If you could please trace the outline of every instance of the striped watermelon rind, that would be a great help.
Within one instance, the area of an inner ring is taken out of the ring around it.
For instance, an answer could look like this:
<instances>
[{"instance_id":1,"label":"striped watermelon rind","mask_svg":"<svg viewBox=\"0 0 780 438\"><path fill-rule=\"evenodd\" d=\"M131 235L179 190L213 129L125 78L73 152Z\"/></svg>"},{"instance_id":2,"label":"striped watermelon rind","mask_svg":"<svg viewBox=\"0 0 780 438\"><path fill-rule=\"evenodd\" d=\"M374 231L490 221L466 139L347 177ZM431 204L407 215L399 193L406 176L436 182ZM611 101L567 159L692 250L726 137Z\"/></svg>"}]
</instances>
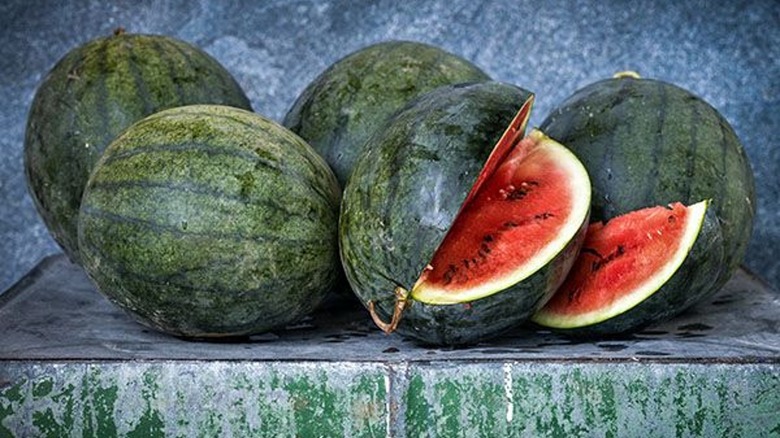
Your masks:
<instances>
[{"instance_id":1,"label":"striped watermelon rind","mask_svg":"<svg viewBox=\"0 0 780 438\"><path fill-rule=\"evenodd\" d=\"M333 174L324 161L303 140L276 123L248 111L222 106L196 105L165 110L148 117L131 126L109 146L89 179L81 206L78 231L83 266L101 292L140 321L159 330L179 336L194 337L238 336L262 332L288 324L313 310L333 287L339 274L337 231L340 190Z\"/></svg>"},{"instance_id":2,"label":"striped watermelon rind","mask_svg":"<svg viewBox=\"0 0 780 438\"><path fill-rule=\"evenodd\" d=\"M335 62L312 81L302 92L284 118L283 124L302 137L320 153L334 170L340 183L344 185L366 141L391 115L417 96L441 86L469 82L480 82L490 80L489 76L467 60L432 45L410 41L384 41L358 50Z\"/></svg>"},{"instance_id":3,"label":"striped watermelon rind","mask_svg":"<svg viewBox=\"0 0 780 438\"><path fill-rule=\"evenodd\" d=\"M38 88L29 113L25 135L24 156L26 177L35 206L55 240L73 261L79 260L76 234L78 210L84 188L91 170L109 143L123 130L136 121L159 110L189 104L219 104L251 109L249 100L229 72L207 53L190 44L167 36L118 33L112 36L94 39L68 52L49 72Z\"/></svg>"},{"instance_id":4,"label":"striped watermelon rind","mask_svg":"<svg viewBox=\"0 0 780 438\"><path fill-rule=\"evenodd\" d=\"M369 140L345 189L341 210L340 227L341 257L352 290L380 321L391 321L402 290L410 291L446 234L489 155L520 106L531 96L529 92L506 84L486 82L477 84L442 87L415 99ZM514 287L469 303L445 305L428 304L410 299L396 328L400 334L425 344L448 345L470 344L495 336L527 319L562 281L581 244L587 220L583 222L581 230L553 261Z\"/></svg>"},{"instance_id":5,"label":"striped watermelon rind","mask_svg":"<svg viewBox=\"0 0 780 438\"><path fill-rule=\"evenodd\" d=\"M742 261L751 236L756 205L754 176L744 149L728 121L711 105L685 89L662 81L619 74L614 78L600 81L580 89L553 110L540 126L544 132L572 150L589 171L593 185L592 220L605 221L619 215L649 207L677 202L690 205L705 199L711 200L710 206L722 234L722 250L725 267L721 269L717 257L706 263L717 278L710 291L714 293L729 279Z\"/></svg>"}]
</instances>

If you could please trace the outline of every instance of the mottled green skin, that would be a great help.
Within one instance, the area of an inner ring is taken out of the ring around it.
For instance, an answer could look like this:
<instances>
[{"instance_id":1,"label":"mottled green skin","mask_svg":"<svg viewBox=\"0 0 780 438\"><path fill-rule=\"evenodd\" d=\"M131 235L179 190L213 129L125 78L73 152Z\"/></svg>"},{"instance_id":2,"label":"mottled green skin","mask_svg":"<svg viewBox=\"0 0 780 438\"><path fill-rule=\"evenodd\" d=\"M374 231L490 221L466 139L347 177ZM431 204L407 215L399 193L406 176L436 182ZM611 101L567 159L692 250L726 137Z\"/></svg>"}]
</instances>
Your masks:
<instances>
[{"instance_id":1,"label":"mottled green skin","mask_svg":"<svg viewBox=\"0 0 780 438\"><path fill-rule=\"evenodd\" d=\"M442 85L491 80L486 74L468 61L434 46L416 42L400 41L390 41L372 45L357 51L336 62L317 77L301 94L285 117L283 124L309 142L326 160L334 170L340 183L344 185L367 139L394 113L415 97Z\"/></svg>"},{"instance_id":2,"label":"mottled green skin","mask_svg":"<svg viewBox=\"0 0 780 438\"><path fill-rule=\"evenodd\" d=\"M667 282L663 284L649 297L628 311L599 323L570 329L554 329L559 332L578 337L590 337L597 338L612 335L619 335L637 331L650 325L664 322L678 315L698 302L713 294L720 272L727 268L724 262L724 248L721 226L711 206L707 212L697 239L683 263Z\"/></svg>"},{"instance_id":3,"label":"mottled green skin","mask_svg":"<svg viewBox=\"0 0 780 438\"><path fill-rule=\"evenodd\" d=\"M141 321L167 333L191 337L234 336L261 332L290 323L313 310L333 287L339 272L337 230L340 189L328 165L300 138L279 125L256 114L230 107L197 105L171 109L154 114L130 127L108 147L89 179L84 195L79 221L79 242L84 268L102 293Z\"/></svg>"},{"instance_id":4,"label":"mottled green skin","mask_svg":"<svg viewBox=\"0 0 780 438\"><path fill-rule=\"evenodd\" d=\"M163 36L121 34L93 40L69 52L52 69L38 88L29 113L25 141L25 170L30 191L37 209L54 238L73 262L78 260L76 229L78 211L83 191L91 170L109 143L126 127L147 115L163 109L190 104L219 104L251 109L249 101L229 72L205 52L187 43Z\"/></svg>"},{"instance_id":5,"label":"mottled green skin","mask_svg":"<svg viewBox=\"0 0 780 438\"><path fill-rule=\"evenodd\" d=\"M741 262L751 235L755 208L754 177L744 150L730 125L712 106L689 92L671 84L649 79L618 78L605 80L588 86L576 92L548 116L540 127L544 132L572 150L589 172L593 185L592 214L594 220L607 220L615 216L646 207L679 202L690 205L709 198L723 235L721 242L725 269L715 269L715 256L709 264L718 277L710 289L714 293L730 278Z\"/></svg>"},{"instance_id":6,"label":"mottled green skin","mask_svg":"<svg viewBox=\"0 0 780 438\"><path fill-rule=\"evenodd\" d=\"M514 86L491 82L443 87L422 96L394 116L390 123L368 141L345 190L341 211L340 228L341 256L350 285L363 304L375 300L380 317L389 322L394 303L393 289L399 284L409 291L443 238L493 147L529 93ZM397 331L426 344L464 344L478 342L520 323L549 298L549 294L559 285L573 260L584 233L582 231L563 254L545 268L514 287L502 292L467 304L431 305L413 301L404 314Z\"/></svg>"}]
</instances>

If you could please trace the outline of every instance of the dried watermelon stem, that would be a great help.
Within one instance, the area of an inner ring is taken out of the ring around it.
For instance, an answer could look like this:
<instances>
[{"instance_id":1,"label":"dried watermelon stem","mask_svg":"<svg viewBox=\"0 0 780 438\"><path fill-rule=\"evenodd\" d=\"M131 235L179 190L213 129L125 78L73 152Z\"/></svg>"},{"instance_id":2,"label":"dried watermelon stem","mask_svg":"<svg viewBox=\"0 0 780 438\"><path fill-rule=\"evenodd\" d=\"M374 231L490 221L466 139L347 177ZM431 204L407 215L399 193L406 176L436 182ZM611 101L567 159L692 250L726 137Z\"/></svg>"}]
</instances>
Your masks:
<instances>
[{"instance_id":1,"label":"dried watermelon stem","mask_svg":"<svg viewBox=\"0 0 780 438\"><path fill-rule=\"evenodd\" d=\"M376 311L375 306L375 302L372 300L367 303L369 312L374 322L381 330L387 334L394 332L400 322L402 315L408 304L408 291L399 286L394 289L395 301L394 309L390 323L383 321Z\"/></svg>"}]
</instances>

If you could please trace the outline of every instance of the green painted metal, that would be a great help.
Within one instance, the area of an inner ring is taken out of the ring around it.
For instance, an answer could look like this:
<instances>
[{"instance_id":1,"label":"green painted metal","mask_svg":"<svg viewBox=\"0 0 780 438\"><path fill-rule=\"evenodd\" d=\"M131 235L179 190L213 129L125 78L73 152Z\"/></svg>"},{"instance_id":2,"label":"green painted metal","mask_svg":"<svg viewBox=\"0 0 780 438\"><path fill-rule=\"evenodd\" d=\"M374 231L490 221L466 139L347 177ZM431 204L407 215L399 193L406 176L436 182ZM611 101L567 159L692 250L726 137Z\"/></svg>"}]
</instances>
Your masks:
<instances>
[{"instance_id":1,"label":"green painted metal","mask_svg":"<svg viewBox=\"0 0 780 438\"><path fill-rule=\"evenodd\" d=\"M0 392L0 436L148 436L288 436L319 437L440 436L445 437L496 436L611 437L640 436L676 437L691 436L767 437L780 435L780 374L777 364L647 364L643 363L591 364L516 362L361 363L209 362L147 361L139 362L115 362L34 364L19 362L3 366L4 387Z\"/></svg>"},{"instance_id":2,"label":"green painted metal","mask_svg":"<svg viewBox=\"0 0 780 438\"><path fill-rule=\"evenodd\" d=\"M780 370L777 365L757 364L651 364L641 363L595 364L504 362L493 364L468 364L450 363L409 367L404 391L403 436L418 436L583 437L588 436L611 437L642 436L665 437L700 436L760 437L780 435Z\"/></svg>"},{"instance_id":3,"label":"green painted metal","mask_svg":"<svg viewBox=\"0 0 780 438\"><path fill-rule=\"evenodd\" d=\"M384 436L386 432L386 390L383 366L376 364L352 366L321 366L315 363L239 363L221 362L152 362L124 363L119 362L32 364L21 362L5 365L2 374L6 386L0 392L0 436L125 436L129 437L200 436L339 436L362 437Z\"/></svg>"},{"instance_id":4,"label":"green painted metal","mask_svg":"<svg viewBox=\"0 0 780 438\"><path fill-rule=\"evenodd\" d=\"M375 329L362 308L326 311L278 333L226 342L191 342L149 331L97 294L80 270L61 256L48 259L14 287L0 296L0 437L244 437L700 437L780 437L780 295L742 270L716 297L673 320L625 338L589 341L568 339L557 334L525 328L491 342L455 349L422 347L398 336L387 336Z\"/></svg>"}]
</instances>

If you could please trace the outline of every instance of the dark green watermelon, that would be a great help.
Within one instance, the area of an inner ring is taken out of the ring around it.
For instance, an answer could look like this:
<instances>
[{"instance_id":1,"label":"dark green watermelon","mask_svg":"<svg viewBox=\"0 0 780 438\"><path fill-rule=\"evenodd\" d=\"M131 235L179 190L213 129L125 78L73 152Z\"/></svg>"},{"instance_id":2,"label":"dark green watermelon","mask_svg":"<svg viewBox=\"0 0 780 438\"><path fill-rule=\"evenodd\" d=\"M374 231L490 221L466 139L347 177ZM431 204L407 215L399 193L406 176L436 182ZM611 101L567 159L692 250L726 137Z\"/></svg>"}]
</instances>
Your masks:
<instances>
[{"instance_id":1,"label":"dark green watermelon","mask_svg":"<svg viewBox=\"0 0 780 438\"><path fill-rule=\"evenodd\" d=\"M212 57L192 45L166 36L118 33L112 36L93 40L70 51L51 70L38 88L29 113L25 139L25 170L30 191L37 209L54 238L72 260L78 261L76 234L77 215L84 187L92 168L107 146L120 132L137 120L162 109L189 104L221 104L250 109L250 102L231 75Z\"/></svg>"},{"instance_id":2,"label":"dark green watermelon","mask_svg":"<svg viewBox=\"0 0 780 438\"><path fill-rule=\"evenodd\" d=\"M742 260L750 238L756 206L753 174L744 150L731 126L721 114L704 100L677 86L657 80L620 76L589 85L577 91L550 114L540 126L548 135L571 149L587 168L593 182L592 219L600 221L643 208L680 202L689 205L708 199L724 238L720 241L725 267L712 266L712 273L718 278L709 292L714 293L729 279Z\"/></svg>"},{"instance_id":3,"label":"dark green watermelon","mask_svg":"<svg viewBox=\"0 0 780 438\"><path fill-rule=\"evenodd\" d=\"M283 124L311 144L329 162L343 187L367 138L384 123L388 117L415 97L442 85L490 80L487 75L468 61L434 46L417 42L401 41L389 41L372 45L350 54L336 62L311 82L298 98L284 119Z\"/></svg>"},{"instance_id":4,"label":"dark green watermelon","mask_svg":"<svg viewBox=\"0 0 780 438\"><path fill-rule=\"evenodd\" d=\"M445 236L496 143L530 93L513 86L492 82L477 84L441 87L418 98L394 116L385 128L371 137L358 161L345 190L341 209L340 226L341 257L350 285L363 304L373 309L381 320L390 322L397 300L396 289L410 291ZM518 288L492 295L472 302L444 305L412 301L405 309L396 331L424 343L449 345L475 343L520 323L542 304L551 285L560 284L566 271L560 260L572 261L581 241L576 239L563 251L565 256L550 264Z\"/></svg>"},{"instance_id":5,"label":"dark green watermelon","mask_svg":"<svg viewBox=\"0 0 780 438\"><path fill-rule=\"evenodd\" d=\"M148 117L131 126L106 149L86 187L78 224L79 245L85 270L103 294L145 324L174 335L193 337L235 336L263 332L292 322L313 310L334 286L339 273L337 230L340 189L330 167L302 139L276 123L250 112L225 106L194 105L165 110Z\"/></svg>"}]
</instances>

